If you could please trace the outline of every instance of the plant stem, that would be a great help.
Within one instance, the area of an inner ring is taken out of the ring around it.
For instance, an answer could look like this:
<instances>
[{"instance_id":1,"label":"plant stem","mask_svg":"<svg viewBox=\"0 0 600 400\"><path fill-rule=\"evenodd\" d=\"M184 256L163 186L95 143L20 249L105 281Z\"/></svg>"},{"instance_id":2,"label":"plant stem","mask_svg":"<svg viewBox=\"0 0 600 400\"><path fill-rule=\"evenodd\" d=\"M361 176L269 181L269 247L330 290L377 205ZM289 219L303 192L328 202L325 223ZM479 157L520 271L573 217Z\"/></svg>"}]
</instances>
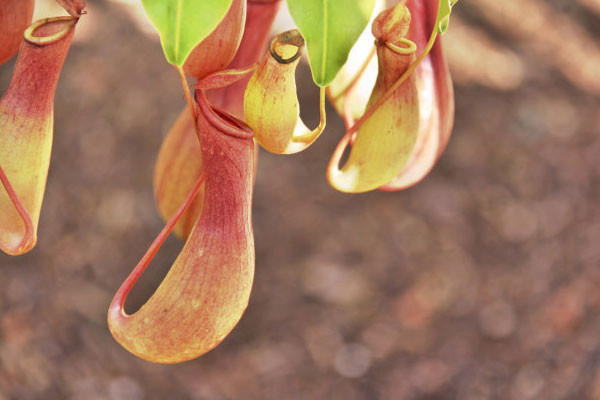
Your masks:
<instances>
[{"instance_id":1,"label":"plant stem","mask_svg":"<svg viewBox=\"0 0 600 400\"><path fill-rule=\"evenodd\" d=\"M124 310L124 303L130 291L156 254L177 223L196 197L205 179L203 173L198 179L184 201L176 212L171 218L154 240L144 255L116 293L111 303L110 309L114 312L118 311L122 317L128 317Z\"/></svg>"},{"instance_id":2,"label":"plant stem","mask_svg":"<svg viewBox=\"0 0 600 400\"><path fill-rule=\"evenodd\" d=\"M22 203L0 165L0 181L4 187L11 201L15 207L24 224L25 228L25 233L20 243L19 244L18 249L20 250L27 246L28 243L33 240L35 235L33 223L30 215Z\"/></svg>"},{"instance_id":3,"label":"plant stem","mask_svg":"<svg viewBox=\"0 0 600 400\"><path fill-rule=\"evenodd\" d=\"M348 129L354 125L355 121L351 111L350 105L350 101L353 94L358 86L360 80L364 75L371 61L376 53L376 47L373 47L365 61L355 76L349 84L344 90L334 97L334 100L345 94L343 102L343 119L345 124L345 128Z\"/></svg>"},{"instance_id":4,"label":"plant stem","mask_svg":"<svg viewBox=\"0 0 600 400\"><path fill-rule=\"evenodd\" d=\"M200 134L197 127L197 115L196 111L187 80L187 79L181 66L175 66L176 69L179 75L184 93L188 107L189 111L193 121L195 131L198 138L200 141Z\"/></svg>"},{"instance_id":5,"label":"plant stem","mask_svg":"<svg viewBox=\"0 0 600 400\"><path fill-rule=\"evenodd\" d=\"M338 93L334 96L331 96L331 91L330 94L331 100L334 101L348 92L358 83L360 79L364 74L370 63L376 53L376 47L373 47L370 51L367 57L359 69L356 74L348 84Z\"/></svg>"}]
</instances>

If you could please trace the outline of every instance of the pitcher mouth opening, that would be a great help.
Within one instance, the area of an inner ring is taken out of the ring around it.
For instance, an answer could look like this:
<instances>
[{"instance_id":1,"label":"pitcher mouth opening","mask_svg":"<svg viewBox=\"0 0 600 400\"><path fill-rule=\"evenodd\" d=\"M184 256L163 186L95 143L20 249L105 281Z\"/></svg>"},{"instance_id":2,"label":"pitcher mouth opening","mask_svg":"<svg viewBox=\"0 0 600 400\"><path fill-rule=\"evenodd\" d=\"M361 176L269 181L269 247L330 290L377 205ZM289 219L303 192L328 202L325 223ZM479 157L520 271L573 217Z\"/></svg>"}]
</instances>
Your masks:
<instances>
[{"instance_id":1,"label":"pitcher mouth opening","mask_svg":"<svg viewBox=\"0 0 600 400\"><path fill-rule=\"evenodd\" d=\"M197 90L195 95L199 110L209 122L223 133L236 138L243 139L253 139L254 134L251 128L244 122L233 115L221 109L210 104L202 90Z\"/></svg>"},{"instance_id":2,"label":"pitcher mouth opening","mask_svg":"<svg viewBox=\"0 0 600 400\"><path fill-rule=\"evenodd\" d=\"M305 44L304 38L303 38L298 30L294 29L282 33L274 37L270 44L269 50L274 59L281 64L288 64L294 62L301 56L302 50Z\"/></svg>"},{"instance_id":3,"label":"pitcher mouth opening","mask_svg":"<svg viewBox=\"0 0 600 400\"><path fill-rule=\"evenodd\" d=\"M53 44L62 39L68 34L78 21L79 17L67 16L55 17L42 19L35 22L24 31L24 39L28 42L35 45L42 46Z\"/></svg>"}]
</instances>

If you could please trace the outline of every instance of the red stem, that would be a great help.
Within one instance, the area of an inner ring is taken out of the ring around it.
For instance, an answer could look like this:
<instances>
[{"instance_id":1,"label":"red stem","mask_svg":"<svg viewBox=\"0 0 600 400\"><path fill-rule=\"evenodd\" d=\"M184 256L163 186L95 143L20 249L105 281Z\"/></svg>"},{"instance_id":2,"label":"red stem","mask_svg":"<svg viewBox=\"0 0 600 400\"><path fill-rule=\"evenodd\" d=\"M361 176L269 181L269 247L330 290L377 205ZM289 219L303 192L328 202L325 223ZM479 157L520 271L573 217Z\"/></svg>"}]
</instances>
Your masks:
<instances>
[{"instance_id":1,"label":"red stem","mask_svg":"<svg viewBox=\"0 0 600 400\"><path fill-rule=\"evenodd\" d=\"M0 181L4 187L8 195L16 209L19 215L23 221L25 228L25 234L23 238L19 244L18 249L22 249L33 239L34 235L34 226L28 211L25 208L13 188L3 170L0 165Z\"/></svg>"},{"instance_id":2,"label":"red stem","mask_svg":"<svg viewBox=\"0 0 600 400\"><path fill-rule=\"evenodd\" d=\"M192 188L190 192L175 214L171 218L154 240L144 255L130 274L120 287L114 297L109 308L111 313L117 313L122 318L130 317L124 312L124 303L130 291L154 257L177 223L196 197L205 179L204 175L201 175Z\"/></svg>"}]
</instances>

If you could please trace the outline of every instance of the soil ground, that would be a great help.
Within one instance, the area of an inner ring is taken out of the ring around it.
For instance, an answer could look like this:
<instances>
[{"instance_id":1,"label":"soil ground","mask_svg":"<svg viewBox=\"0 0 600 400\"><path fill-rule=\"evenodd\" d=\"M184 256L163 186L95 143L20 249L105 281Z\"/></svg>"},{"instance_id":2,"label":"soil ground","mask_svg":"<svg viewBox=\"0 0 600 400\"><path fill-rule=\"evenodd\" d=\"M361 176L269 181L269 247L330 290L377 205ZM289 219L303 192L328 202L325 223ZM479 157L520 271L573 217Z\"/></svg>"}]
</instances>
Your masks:
<instances>
[{"instance_id":1,"label":"soil ground","mask_svg":"<svg viewBox=\"0 0 600 400\"><path fill-rule=\"evenodd\" d=\"M21 257L0 256L0 400L69 399L251 400L282 399L549 400L600 399L600 162L600 13L598 0L464 0L459 3L446 42L455 82L456 122L449 146L432 173L416 187L396 193L340 194L327 185L324 168L344 129L340 119L330 110L327 131L310 149L296 156L277 156L260 151L253 214L256 249L256 275L249 307L238 326L219 347L199 359L177 365L154 365L133 357L113 340L106 326L106 309L113 295L163 225L156 212L151 188L153 165L162 138L184 105L177 75L164 60L158 41L138 28L125 1L94 1L65 65L56 95L54 148L36 249ZM130 297L126 307L134 311L152 293L182 245L173 237L168 240ZM317 92L304 65L298 74L302 112L309 126L317 125ZM5 90L15 60L0 67L0 90Z\"/></svg>"}]
</instances>

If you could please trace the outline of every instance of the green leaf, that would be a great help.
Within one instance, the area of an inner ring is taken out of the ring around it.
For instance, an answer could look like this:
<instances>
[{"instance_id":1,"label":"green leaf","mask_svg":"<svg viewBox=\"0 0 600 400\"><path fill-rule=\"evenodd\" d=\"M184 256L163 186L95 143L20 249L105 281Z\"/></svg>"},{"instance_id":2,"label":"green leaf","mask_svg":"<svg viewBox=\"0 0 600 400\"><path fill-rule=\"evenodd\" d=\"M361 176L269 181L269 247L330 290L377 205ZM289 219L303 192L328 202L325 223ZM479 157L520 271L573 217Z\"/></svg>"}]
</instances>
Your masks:
<instances>
[{"instance_id":1,"label":"green leaf","mask_svg":"<svg viewBox=\"0 0 600 400\"><path fill-rule=\"evenodd\" d=\"M289 11L300 32L306 41L308 56L314 81L318 86L326 86L333 80L346 61L350 50L366 26L373 11L375 0L287 0Z\"/></svg>"},{"instance_id":2,"label":"green leaf","mask_svg":"<svg viewBox=\"0 0 600 400\"><path fill-rule=\"evenodd\" d=\"M437 19L437 27L439 33L444 34L448 28L450 15L453 7L459 0L440 0L439 5Z\"/></svg>"},{"instance_id":3,"label":"green leaf","mask_svg":"<svg viewBox=\"0 0 600 400\"><path fill-rule=\"evenodd\" d=\"M159 33L161 42L166 59L172 64L182 66L193 49L214 30L226 14L233 0L142 0L143 6L151 21Z\"/></svg>"}]
</instances>

